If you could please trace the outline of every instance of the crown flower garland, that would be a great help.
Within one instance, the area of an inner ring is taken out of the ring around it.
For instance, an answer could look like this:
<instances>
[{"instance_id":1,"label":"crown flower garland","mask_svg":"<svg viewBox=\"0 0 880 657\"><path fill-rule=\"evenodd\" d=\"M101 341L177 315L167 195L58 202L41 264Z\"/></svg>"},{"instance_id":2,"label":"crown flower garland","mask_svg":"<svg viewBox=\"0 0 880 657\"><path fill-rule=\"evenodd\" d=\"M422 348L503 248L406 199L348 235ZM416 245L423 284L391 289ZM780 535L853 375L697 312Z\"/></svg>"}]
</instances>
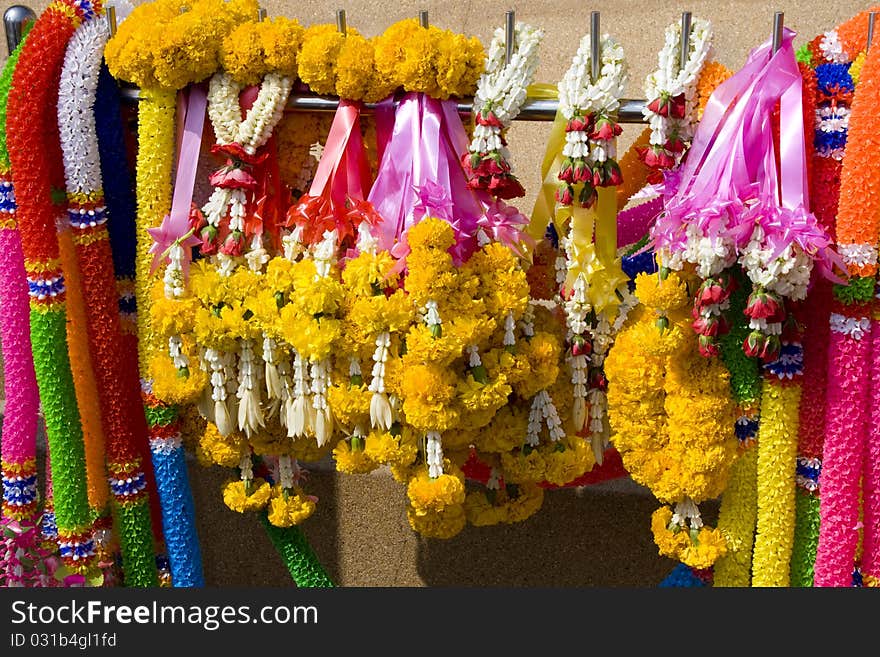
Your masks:
<instances>
[{"instance_id":1,"label":"crown flower garland","mask_svg":"<svg viewBox=\"0 0 880 657\"><path fill-rule=\"evenodd\" d=\"M527 90L539 63L538 50L544 35L543 30L518 22L513 33L514 47L510 62L506 63L506 34L504 28L496 29L487 54L486 70L479 79L473 107L478 108L474 115L475 126L473 138L463 159L464 168L469 177L469 186L474 189L482 189L501 199L508 199L525 195L525 191L511 170L510 156L504 135L526 100Z\"/></svg>"}]
</instances>

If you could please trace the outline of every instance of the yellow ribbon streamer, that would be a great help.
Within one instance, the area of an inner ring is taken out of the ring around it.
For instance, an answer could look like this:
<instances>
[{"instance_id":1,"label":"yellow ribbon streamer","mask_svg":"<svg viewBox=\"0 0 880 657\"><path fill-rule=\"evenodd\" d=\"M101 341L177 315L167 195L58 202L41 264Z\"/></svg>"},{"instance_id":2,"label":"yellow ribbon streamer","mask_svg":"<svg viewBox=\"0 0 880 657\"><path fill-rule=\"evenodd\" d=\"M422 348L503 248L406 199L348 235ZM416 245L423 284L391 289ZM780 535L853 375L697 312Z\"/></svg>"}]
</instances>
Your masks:
<instances>
[{"instance_id":1,"label":"yellow ribbon streamer","mask_svg":"<svg viewBox=\"0 0 880 657\"><path fill-rule=\"evenodd\" d=\"M565 287L570 289L578 275L583 274L588 284L587 296L596 312L616 308L620 301L615 291L628 280L621 268L621 262L617 255L617 208L616 188L604 187L597 190L598 200L594 207L587 209L580 207L576 202L571 206L557 206L555 195L560 182L558 176L564 157L562 153L565 142L565 128L568 120L557 110L552 126L541 168L542 183L531 216L528 233L537 240L542 239L550 222L553 222L558 234L562 234L566 221L571 218L573 262L568 274ZM537 84L528 86L527 94L531 98L558 98L558 91L555 85Z\"/></svg>"}]
</instances>

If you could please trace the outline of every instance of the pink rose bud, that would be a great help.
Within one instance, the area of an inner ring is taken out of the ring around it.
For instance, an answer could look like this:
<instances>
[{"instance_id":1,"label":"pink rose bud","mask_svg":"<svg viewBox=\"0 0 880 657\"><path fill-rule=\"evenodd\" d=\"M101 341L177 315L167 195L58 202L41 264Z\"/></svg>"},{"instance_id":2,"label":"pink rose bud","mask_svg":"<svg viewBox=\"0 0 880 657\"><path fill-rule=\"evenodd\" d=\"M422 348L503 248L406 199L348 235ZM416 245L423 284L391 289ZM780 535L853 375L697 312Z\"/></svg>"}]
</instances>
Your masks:
<instances>
[{"instance_id":1,"label":"pink rose bud","mask_svg":"<svg viewBox=\"0 0 880 657\"><path fill-rule=\"evenodd\" d=\"M720 352L719 346L716 339L712 336L700 335L698 339L698 343L699 353L704 357L709 358L718 356Z\"/></svg>"},{"instance_id":2,"label":"pink rose bud","mask_svg":"<svg viewBox=\"0 0 880 657\"><path fill-rule=\"evenodd\" d=\"M573 189L570 185L564 184L558 187L556 193L556 199L560 204L565 205L571 205L573 201Z\"/></svg>"},{"instance_id":3,"label":"pink rose bud","mask_svg":"<svg viewBox=\"0 0 880 657\"><path fill-rule=\"evenodd\" d=\"M761 353L765 346L765 338L764 334L756 330L752 330L744 341L743 346L744 353L748 357L758 357Z\"/></svg>"},{"instance_id":4,"label":"pink rose bud","mask_svg":"<svg viewBox=\"0 0 880 657\"><path fill-rule=\"evenodd\" d=\"M755 319L765 319L772 318L778 314L780 310L780 304L776 297L770 293L763 291L754 291L749 297L744 313L749 317Z\"/></svg>"},{"instance_id":5,"label":"pink rose bud","mask_svg":"<svg viewBox=\"0 0 880 657\"><path fill-rule=\"evenodd\" d=\"M686 101L684 93L672 98L669 109L669 115L674 118L683 119L686 114Z\"/></svg>"}]
</instances>

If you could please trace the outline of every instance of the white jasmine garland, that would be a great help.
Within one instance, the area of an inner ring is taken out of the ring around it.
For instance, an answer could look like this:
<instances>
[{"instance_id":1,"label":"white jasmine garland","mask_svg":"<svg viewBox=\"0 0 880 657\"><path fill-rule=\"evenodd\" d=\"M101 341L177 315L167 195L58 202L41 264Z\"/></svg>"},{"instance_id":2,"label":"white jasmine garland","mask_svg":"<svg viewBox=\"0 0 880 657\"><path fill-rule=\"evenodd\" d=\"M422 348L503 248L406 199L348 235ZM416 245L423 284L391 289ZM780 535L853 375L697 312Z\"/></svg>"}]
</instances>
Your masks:
<instances>
[{"instance_id":1,"label":"white jasmine garland","mask_svg":"<svg viewBox=\"0 0 880 657\"><path fill-rule=\"evenodd\" d=\"M588 115L593 113L610 114L617 112L628 76L628 68L622 47L614 38L603 34L600 41L600 78L594 82L590 79L591 66L590 57L591 35L586 35L582 39L571 65L558 85L560 111L567 120L578 114Z\"/></svg>"},{"instance_id":2,"label":"white jasmine garland","mask_svg":"<svg viewBox=\"0 0 880 657\"><path fill-rule=\"evenodd\" d=\"M538 49L544 34L544 30L522 23L517 23L514 33L514 50L509 64L505 64L506 46L505 28L496 29L488 51L485 71L479 79L473 105L476 113L493 114L503 126L489 126L477 124L474 129L473 138L468 150L473 154L484 154L499 151L503 159L509 159L509 153L502 143L501 134L518 114L527 96L527 87L531 83L539 62Z\"/></svg>"},{"instance_id":3,"label":"white jasmine garland","mask_svg":"<svg viewBox=\"0 0 880 657\"><path fill-rule=\"evenodd\" d=\"M427 434L426 449L426 461L429 471L429 477L433 479L440 477L443 473L443 457L441 436L439 432L430 430Z\"/></svg>"},{"instance_id":4,"label":"white jasmine garland","mask_svg":"<svg viewBox=\"0 0 880 657\"><path fill-rule=\"evenodd\" d=\"M675 135L684 141L690 141L697 118L696 88L700 73L712 51L712 27L709 21L697 18L693 20L688 44L689 48L687 60L684 67L680 68L681 23L677 22L670 24L665 30L665 43L658 55L658 68L646 77L644 89L648 102L642 112L651 129L650 144L662 147ZM669 116L663 116L648 109L647 105L659 98L675 98L683 94L685 99L685 116L681 119Z\"/></svg>"}]
</instances>

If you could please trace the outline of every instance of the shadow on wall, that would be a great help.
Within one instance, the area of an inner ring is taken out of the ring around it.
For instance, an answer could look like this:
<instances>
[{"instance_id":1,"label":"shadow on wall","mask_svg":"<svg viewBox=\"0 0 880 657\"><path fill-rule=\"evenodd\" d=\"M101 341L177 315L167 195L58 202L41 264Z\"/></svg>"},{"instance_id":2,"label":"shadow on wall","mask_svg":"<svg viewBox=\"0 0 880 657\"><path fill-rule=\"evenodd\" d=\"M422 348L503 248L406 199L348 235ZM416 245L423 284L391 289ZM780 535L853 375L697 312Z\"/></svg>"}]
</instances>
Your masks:
<instances>
[{"instance_id":1,"label":"shadow on wall","mask_svg":"<svg viewBox=\"0 0 880 657\"><path fill-rule=\"evenodd\" d=\"M650 532L650 516L659 504L649 495L598 489L548 491L541 511L523 523L490 527L468 527L456 537L446 541L418 538L406 520L405 490L386 473L354 476L319 470L311 472L305 488L320 499L316 513L303 526L309 541L333 581L339 586L410 586L653 587L660 583L676 564L658 554ZM291 579L255 515L232 513L222 502L221 486L232 471L216 468L206 469L191 462L190 469L204 559L206 583L210 586L292 586ZM714 524L718 513L717 503L706 503L702 509L706 523Z\"/></svg>"},{"instance_id":2,"label":"shadow on wall","mask_svg":"<svg viewBox=\"0 0 880 657\"><path fill-rule=\"evenodd\" d=\"M457 538L450 541L421 541L418 557L418 569L426 584L445 586L611 587L652 587L658 585L675 565L671 560L659 556L650 531L650 514L659 506L652 496L581 489L549 491L538 514L522 523L479 528L468 526ZM718 505L705 505L706 522L714 522Z\"/></svg>"}]
</instances>

